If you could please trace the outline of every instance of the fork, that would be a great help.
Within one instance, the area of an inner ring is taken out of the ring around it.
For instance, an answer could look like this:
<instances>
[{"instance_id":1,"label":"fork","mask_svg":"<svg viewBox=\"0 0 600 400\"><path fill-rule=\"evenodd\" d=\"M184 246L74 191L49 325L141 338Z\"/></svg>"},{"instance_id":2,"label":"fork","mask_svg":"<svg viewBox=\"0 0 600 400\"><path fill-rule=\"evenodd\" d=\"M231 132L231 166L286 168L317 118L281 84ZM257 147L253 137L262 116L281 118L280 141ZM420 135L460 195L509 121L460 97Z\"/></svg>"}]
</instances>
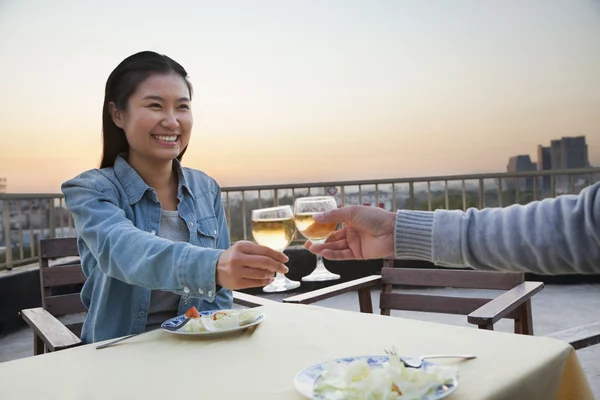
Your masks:
<instances>
[{"instance_id":1,"label":"fork","mask_svg":"<svg viewBox=\"0 0 600 400\"><path fill-rule=\"evenodd\" d=\"M452 358L469 359L473 359L477 357L474 355L453 355L440 354L436 355L426 355L418 357L399 357L406 367L415 368L419 368L422 366L424 359L435 358Z\"/></svg>"},{"instance_id":2,"label":"fork","mask_svg":"<svg viewBox=\"0 0 600 400\"><path fill-rule=\"evenodd\" d=\"M407 367L412 368L419 368L422 366L424 359L435 358L450 358L473 359L477 357L474 355L450 355L446 354L426 355L418 357L404 357L398 356L395 350L390 351L386 350L385 352L390 356L398 357L401 362Z\"/></svg>"},{"instance_id":3,"label":"fork","mask_svg":"<svg viewBox=\"0 0 600 400\"><path fill-rule=\"evenodd\" d=\"M102 349L116 344L133 337L143 333L142 331L141 333L137 333L128 335L107 343L105 343L96 347L96 349ZM181 328L187 324L192 318L190 317L191 318L187 318L173 327L168 327L166 326L162 328L171 331L175 331Z\"/></svg>"}]
</instances>

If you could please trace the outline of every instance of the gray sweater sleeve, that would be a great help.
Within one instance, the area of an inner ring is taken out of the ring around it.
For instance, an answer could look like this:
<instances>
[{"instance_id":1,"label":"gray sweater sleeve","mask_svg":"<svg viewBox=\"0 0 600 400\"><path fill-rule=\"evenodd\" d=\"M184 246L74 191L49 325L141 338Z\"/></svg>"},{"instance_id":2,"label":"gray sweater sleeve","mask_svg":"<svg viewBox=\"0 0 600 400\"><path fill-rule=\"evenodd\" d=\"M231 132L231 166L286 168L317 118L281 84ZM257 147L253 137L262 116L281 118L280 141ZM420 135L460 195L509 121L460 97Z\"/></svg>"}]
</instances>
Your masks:
<instances>
[{"instance_id":1,"label":"gray sweater sleeve","mask_svg":"<svg viewBox=\"0 0 600 400\"><path fill-rule=\"evenodd\" d=\"M419 259L429 261L441 266L458 267L468 266L476 269L515 272L531 272L539 274L600 274L600 182L585 189L578 195L564 195L523 205L515 205L504 208L470 209L465 212L441 210L426 212L399 210L396 217L395 242L396 257L400 259Z\"/></svg>"}]
</instances>

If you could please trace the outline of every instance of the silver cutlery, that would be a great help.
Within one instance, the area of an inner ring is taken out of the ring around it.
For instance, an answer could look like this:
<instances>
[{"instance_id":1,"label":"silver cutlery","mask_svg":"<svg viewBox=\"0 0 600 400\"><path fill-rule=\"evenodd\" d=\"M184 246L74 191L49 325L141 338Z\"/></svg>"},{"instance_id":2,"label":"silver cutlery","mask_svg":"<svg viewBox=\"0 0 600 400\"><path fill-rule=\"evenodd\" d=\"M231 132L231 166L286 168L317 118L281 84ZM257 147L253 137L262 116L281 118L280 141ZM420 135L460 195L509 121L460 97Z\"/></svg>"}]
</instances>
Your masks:
<instances>
[{"instance_id":1,"label":"silver cutlery","mask_svg":"<svg viewBox=\"0 0 600 400\"><path fill-rule=\"evenodd\" d=\"M96 347L96 349L101 349L106 348L121 342L135 336L139 335L141 333L136 333L134 334L128 335L112 341L110 342L105 343ZM176 325L171 327L165 326L164 329L172 331L174 331L178 330L187 324L193 318L189 317L191 318L187 318L181 322Z\"/></svg>"},{"instance_id":2,"label":"silver cutlery","mask_svg":"<svg viewBox=\"0 0 600 400\"><path fill-rule=\"evenodd\" d=\"M384 351L390 356L398 357L401 362L407 367L412 368L419 368L422 366L424 359L437 358L452 358L469 359L473 359L477 357L474 355L458 355L442 354L426 355L418 357L406 357L398 356L395 350L391 351Z\"/></svg>"}]
</instances>

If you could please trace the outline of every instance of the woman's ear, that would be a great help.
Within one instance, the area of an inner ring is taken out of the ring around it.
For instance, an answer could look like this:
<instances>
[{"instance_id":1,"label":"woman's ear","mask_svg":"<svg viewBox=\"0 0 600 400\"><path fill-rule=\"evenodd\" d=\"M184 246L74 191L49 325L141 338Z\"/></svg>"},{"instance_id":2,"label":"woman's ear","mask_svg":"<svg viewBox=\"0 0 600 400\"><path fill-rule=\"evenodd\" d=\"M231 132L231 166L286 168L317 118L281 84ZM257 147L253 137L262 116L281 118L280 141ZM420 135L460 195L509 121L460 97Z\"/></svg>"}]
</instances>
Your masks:
<instances>
[{"instance_id":1,"label":"woman's ear","mask_svg":"<svg viewBox=\"0 0 600 400\"><path fill-rule=\"evenodd\" d=\"M109 112L113 121L117 127L123 129L124 125L124 112L118 109L115 104L114 102L110 102L109 105Z\"/></svg>"}]
</instances>

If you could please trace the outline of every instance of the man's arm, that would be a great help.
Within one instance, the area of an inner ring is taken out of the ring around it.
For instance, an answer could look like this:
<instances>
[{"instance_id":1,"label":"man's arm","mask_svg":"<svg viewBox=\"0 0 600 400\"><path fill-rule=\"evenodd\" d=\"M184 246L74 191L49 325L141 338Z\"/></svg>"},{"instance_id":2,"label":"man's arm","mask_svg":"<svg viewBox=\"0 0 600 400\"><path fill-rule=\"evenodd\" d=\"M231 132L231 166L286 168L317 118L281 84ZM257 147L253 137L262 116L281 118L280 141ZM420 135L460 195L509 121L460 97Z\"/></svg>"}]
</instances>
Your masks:
<instances>
[{"instance_id":1,"label":"man's arm","mask_svg":"<svg viewBox=\"0 0 600 400\"><path fill-rule=\"evenodd\" d=\"M581 195L566 195L522 205L515 205L504 208L470 209L465 212L441 210L431 212L399 211L396 218L395 250L397 258L410 259L424 259L443 266L469 266L476 269L516 272L531 272L541 274L589 274L600 273L600 182L582 191Z\"/></svg>"}]
</instances>

